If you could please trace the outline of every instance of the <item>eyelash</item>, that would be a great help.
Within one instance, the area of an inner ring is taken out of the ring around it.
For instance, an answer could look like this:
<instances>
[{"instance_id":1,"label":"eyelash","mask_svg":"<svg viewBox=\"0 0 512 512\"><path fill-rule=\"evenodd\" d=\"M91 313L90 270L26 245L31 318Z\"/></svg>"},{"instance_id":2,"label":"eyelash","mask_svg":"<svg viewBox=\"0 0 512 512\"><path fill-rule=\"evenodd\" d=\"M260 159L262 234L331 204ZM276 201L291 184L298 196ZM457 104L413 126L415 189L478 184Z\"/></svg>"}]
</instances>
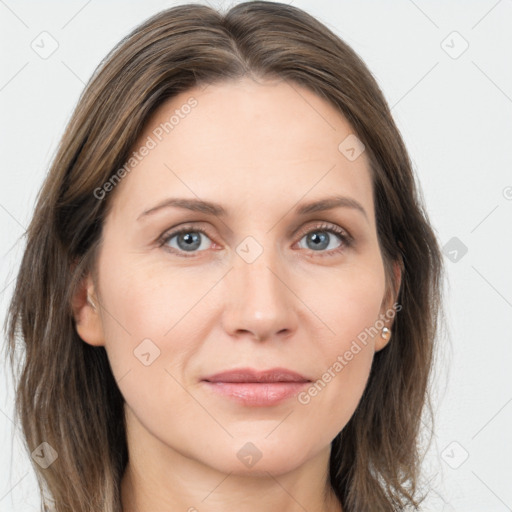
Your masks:
<instances>
[{"instance_id":1,"label":"eyelash","mask_svg":"<svg viewBox=\"0 0 512 512\"><path fill-rule=\"evenodd\" d=\"M328 251L309 251L322 257L334 256L351 247L353 243L353 238L344 230L335 225L323 223L307 229L308 230L302 230L299 234L299 241L305 236L314 232L325 232L332 233L338 236L342 243L338 248ZM181 234L188 233L200 233L211 239L207 232L204 229L192 226L183 226L183 227L169 233L164 233L158 240L159 247L162 247L172 253L184 257L195 257L194 255L202 251L198 251L189 255L186 255L185 251L178 251L174 248L164 247L172 238Z\"/></svg>"}]
</instances>

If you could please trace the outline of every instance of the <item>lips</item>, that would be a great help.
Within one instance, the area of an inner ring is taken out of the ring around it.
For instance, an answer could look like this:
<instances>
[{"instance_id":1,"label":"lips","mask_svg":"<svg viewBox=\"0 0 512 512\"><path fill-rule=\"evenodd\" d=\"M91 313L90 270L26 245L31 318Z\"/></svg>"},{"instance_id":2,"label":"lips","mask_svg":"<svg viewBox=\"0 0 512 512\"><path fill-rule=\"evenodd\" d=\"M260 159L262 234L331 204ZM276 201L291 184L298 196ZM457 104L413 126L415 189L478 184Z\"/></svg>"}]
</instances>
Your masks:
<instances>
[{"instance_id":1,"label":"lips","mask_svg":"<svg viewBox=\"0 0 512 512\"><path fill-rule=\"evenodd\" d=\"M233 383L257 383L298 382L310 382L310 380L296 372L282 368L275 368L268 370L263 370L259 371L251 368L243 368L226 371L205 377L201 380L214 383L218 382Z\"/></svg>"},{"instance_id":2,"label":"lips","mask_svg":"<svg viewBox=\"0 0 512 512\"><path fill-rule=\"evenodd\" d=\"M208 376L202 379L208 391L220 397L229 399L243 406L260 407L267 407L276 405L296 395L308 385L311 380L296 372L283 368L275 368L268 370L257 370L249 368L241 368L222 372Z\"/></svg>"}]
</instances>

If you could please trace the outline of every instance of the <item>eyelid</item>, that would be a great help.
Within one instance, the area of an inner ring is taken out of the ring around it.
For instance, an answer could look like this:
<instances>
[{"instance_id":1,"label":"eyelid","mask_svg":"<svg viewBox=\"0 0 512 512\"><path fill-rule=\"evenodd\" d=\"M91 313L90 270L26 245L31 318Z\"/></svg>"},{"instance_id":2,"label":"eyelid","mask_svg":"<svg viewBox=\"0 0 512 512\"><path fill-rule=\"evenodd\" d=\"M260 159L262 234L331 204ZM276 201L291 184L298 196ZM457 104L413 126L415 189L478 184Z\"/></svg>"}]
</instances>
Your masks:
<instances>
[{"instance_id":1,"label":"eyelid","mask_svg":"<svg viewBox=\"0 0 512 512\"><path fill-rule=\"evenodd\" d=\"M305 226L298 230L295 236L300 236L301 239L305 235L306 235L312 231L326 231L335 233L341 237L345 238L349 242L353 242L353 238L349 232L345 229L335 224L329 222L323 221L310 221L314 224L309 223Z\"/></svg>"}]
</instances>

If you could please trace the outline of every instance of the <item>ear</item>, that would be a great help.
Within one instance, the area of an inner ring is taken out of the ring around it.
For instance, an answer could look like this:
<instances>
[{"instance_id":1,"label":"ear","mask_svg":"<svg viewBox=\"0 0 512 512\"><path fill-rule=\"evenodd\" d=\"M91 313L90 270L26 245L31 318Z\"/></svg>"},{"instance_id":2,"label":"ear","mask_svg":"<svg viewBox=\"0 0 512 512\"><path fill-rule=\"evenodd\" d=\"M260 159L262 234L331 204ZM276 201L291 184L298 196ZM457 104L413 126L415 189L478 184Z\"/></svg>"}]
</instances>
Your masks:
<instances>
[{"instance_id":1,"label":"ear","mask_svg":"<svg viewBox=\"0 0 512 512\"><path fill-rule=\"evenodd\" d=\"M391 341L392 335L392 329L394 317L397 313L396 308L393 307L398 297L402 280L403 263L401 259L393 261L393 268L394 282L389 286L385 297L383 301L380 313L386 328L390 330L384 338L382 329L375 337L375 350L376 352L384 348Z\"/></svg>"},{"instance_id":2,"label":"ear","mask_svg":"<svg viewBox=\"0 0 512 512\"><path fill-rule=\"evenodd\" d=\"M82 280L75 293L72 300L72 308L76 331L82 340L87 343L94 346L104 346L104 338L103 327L99 308L99 303L92 278L89 274Z\"/></svg>"}]
</instances>

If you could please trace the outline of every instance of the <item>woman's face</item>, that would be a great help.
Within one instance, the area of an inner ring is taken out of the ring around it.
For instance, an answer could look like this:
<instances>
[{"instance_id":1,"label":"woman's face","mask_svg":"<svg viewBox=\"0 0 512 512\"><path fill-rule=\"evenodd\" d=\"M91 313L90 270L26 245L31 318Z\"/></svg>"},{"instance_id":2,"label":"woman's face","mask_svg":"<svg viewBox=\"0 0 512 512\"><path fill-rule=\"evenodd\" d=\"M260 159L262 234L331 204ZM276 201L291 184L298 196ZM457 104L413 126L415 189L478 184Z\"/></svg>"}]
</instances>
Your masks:
<instances>
[{"instance_id":1,"label":"woman's face","mask_svg":"<svg viewBox=\"0 0 512 512\"><path fill-rule=\"evenodd\" d=\"M369 161L347 121L332 106L305 88L282 81L258 83L246 80L192 89L171 99L155 112L135 147L134 167L122 173L119 184L103 187L97 196L115 192L111 211L104 224L96 287L88 280L92 301L99 305L76 324L79 333L89 344L104 345L126 404L128 431L146 453L175 453L227 473L288 471L329 449L330 443L352 416L365 388L374 353L387 343L380 335L390 304L385 304L385 274L376 231ZM276 382L258 382L258 372L279 369L267 378ZM345 198L323 210L321 201ZM231 375L214 375L234 371Z\"/></svg>"}]
</instances>

